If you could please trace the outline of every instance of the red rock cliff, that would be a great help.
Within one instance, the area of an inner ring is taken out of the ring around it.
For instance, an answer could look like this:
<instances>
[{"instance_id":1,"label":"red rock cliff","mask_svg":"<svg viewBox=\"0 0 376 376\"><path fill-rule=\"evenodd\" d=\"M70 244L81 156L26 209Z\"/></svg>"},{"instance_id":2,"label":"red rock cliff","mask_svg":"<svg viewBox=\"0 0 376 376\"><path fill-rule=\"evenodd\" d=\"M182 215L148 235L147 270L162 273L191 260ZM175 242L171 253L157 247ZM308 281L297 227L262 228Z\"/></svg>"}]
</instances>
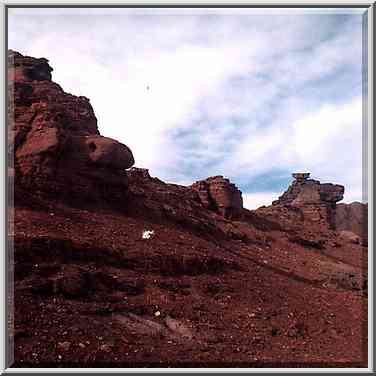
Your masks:
<instances>
[{"instance_id":1,"label":"red rock cliff","mask_svg":"<svg viewBox=\"0 0 376 376\"><path fill-rule=\"evenodd\" d=\"M8 110L9 125L8 140L10 158L15 160L8 174L15 178L16 197L20 189L36 192L42 195L53 195L70 200L93 200L118 201L123 199L127 188L127 178L125 170L133 165L134 159L131 150L126 146L114 140L101 136L98 131L96 118L89 100L83 96L78 97L64 92L61 87L52 81L51 70L47 60L24 56L17 52L10 50L8 54L8 91L9 95Z\"/></svg>"},{"instance_id":2,"label":"red rock cliff","mask_svg":"<svg viewBox=\"0 0 376 376\"><path fill-rule=\"evenodd\" d=\"M190 187L198 192L202 204L205 208L216 211L226 218L234 219L240 216L243 208L242 193L236 186L222 176L214 176L195 183Z\"/></svg>"},{"instance_id":3,"label":"red rock cliff","mask_svg":"<svg viewBox=\"0 0 376 376\"><path fill-rule=\"evenodd\" d=\"M293 174L294 180L287 190L280 196L278 200L274 201L272 205L280 205L288 207L298 208L302 213L304 219L333 229L335 228L335 220L336 202L342 200L344 192L344 187L340 185L328 183L322 184L317 180L309 179L309 173L298 173Z\"/></svg>"}]
</instances>

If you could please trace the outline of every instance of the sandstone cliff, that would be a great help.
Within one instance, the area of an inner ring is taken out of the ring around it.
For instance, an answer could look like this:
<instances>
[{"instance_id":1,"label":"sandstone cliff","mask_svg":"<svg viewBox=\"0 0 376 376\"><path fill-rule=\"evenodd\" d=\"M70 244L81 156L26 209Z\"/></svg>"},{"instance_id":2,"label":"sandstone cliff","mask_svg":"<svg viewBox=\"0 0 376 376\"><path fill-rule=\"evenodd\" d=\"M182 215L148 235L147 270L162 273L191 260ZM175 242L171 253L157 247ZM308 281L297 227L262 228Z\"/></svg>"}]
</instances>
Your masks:
<instances>
[{"instance_id":1,"label":"sandstone cliff","mask_svg":"<svg viewBox=\"0 0 376 376\"><path fill-rule=\"evenodd\" d=\"M318 181L313 179L309 179L309 173L293 173L294 180L295 179L286 192L277 200L273 202L273 205L280 205L290 207L300 210L303 219L323 225L331 229L335 229L336 223L335 219L336 215L336 203L343 199L344 187L340 185L328 183L322 184Z\"/></svg>"},{"instance_id":2,"label":"sandstone cliff","mask_svg":"<svg viewBox=\"0 0 376 376\"><path fill-rule=\"evenodd\" d=\"M127 179L125 170L133 165L134 161L132 153L128 147L114 140L101 136L98 131L96 118L88 99L65 93L60 86L53 82L51 75L52 70L47 60L24 56L11 50L8 55L8 91L9 95L8 116L9 127L8 134L9 155L12 162L9 173L15 180L16 194L21 198L23 193L18 194L19 188L43 195L52 195L72 201L91 200L101 200L118 202L124 199L127 186Z\"/></svg>"},{"instance_id":3,"label":"sandstone cliff","mask_svg":"<svg viewBox=\"0 0 376 376\"><path fill-rule=\"evenodd\" d=\"M202 204L207 209L216 211L226 218L235 219L240 217L243 209L242 193L236 186L227 179L222 176L214 176L195 183L190 187L198 192L199 197Z\"/></svg>"}]
</instances>

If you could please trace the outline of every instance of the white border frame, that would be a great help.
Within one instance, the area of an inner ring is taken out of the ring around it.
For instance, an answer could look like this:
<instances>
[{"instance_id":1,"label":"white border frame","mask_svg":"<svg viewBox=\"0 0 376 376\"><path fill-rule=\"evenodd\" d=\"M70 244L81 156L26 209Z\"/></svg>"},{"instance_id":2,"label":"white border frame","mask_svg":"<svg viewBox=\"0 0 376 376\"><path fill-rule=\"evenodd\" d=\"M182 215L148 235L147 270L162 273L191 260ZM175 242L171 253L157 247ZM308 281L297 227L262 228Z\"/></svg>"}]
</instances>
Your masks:
<instances>
[{"instance_id":1,"label":"white border frame","mask_svg":"<svg viewBox=\"0 0 376 376\"><path fill-rule=\"evenodd\" d=\"M368 274L370 293L368 299L368 368L237 368L121 368L6 368L6 351L1 352L0 365L1 373L74 373L206 373L335 373L373 373L374 367L374 323L373 319L374 295L374 278L373 274L374 258L372 250L374 242L373 235L373 183L374 179L373 168L373 144L374 140L373 121L373 98L374 78L373 74L374 52L373 42L374 30L373 21L376 5L371 1L332 0L329 5L325 0L317 1L291 1L287 3L281 0L265 0L261 2L251 2L247 0L238 0L233 5L227 1L206 0L203 4L201 0L192 0L188 2L164 0L163 5L177 5L181 6L200 5L217 5L221 8L224 4L232 7L237 5L252 6L261 6L267 8L293 6L301 7L320 6L327 8L332 5L337 7L342 5L347 6L362 6L367 7L368 25L368 93L367 110L368 122L367 126L368 138L368 164L367 168L368 180L368 226L369 230L368 249L372 251L368 253ZM53 7L71 5L84 7L88 6L135 5L161 5L161 1L155 0L131 1L113 0L107 4L97 0L90 1L85 0L78 3L74 0L56 1L41 0L37 2L29 2L13 0L7 1L0 0L2 25L6 28L5 20L6 6L49 6ZM3 185L1 198L4 209L2 232L5 248L7 234L5 233L7 220L5 183ZM1 66L3 74L3 83L5 82L5 67L7 30L3 30L4 34L1 40ZM7 298L5 288L7 254L4 248L3 257L3 282L0 288L2 302L6 303ZM6 316L6 307L3 303L3 307L0 318L3 323L0 334L2 339L3 349L5 350L7 342L5 330ZM5 100L7 89L3 84L1 112L5 122L6 116ZM7 176L6 158L1 158L1 168L3 172L3 177ZM6 151L6 143L5 132L1 132L1 141Z\"/></svg>"}]
</instances>

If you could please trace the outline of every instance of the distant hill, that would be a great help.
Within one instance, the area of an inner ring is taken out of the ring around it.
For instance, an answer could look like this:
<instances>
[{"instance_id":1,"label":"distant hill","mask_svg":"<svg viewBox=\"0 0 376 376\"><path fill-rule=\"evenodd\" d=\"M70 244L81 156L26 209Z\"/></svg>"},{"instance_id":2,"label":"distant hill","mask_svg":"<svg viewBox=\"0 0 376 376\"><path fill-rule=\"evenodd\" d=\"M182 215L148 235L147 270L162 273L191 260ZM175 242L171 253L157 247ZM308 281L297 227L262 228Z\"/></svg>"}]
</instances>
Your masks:
<instances>
[{"instance_id":1,"label":"distant hill","mask_svg":"<svg viewBox=\"0 0 376 376\"><path fill-rule=\"evenodd\" d=\"M354 202L350 204L342 203L338 204L336 208L336 229L340 231L342 230L354 232L356 234L360 236L364 239L368 239L368 204L366 203Z\"/></svg>"}]
</instances>

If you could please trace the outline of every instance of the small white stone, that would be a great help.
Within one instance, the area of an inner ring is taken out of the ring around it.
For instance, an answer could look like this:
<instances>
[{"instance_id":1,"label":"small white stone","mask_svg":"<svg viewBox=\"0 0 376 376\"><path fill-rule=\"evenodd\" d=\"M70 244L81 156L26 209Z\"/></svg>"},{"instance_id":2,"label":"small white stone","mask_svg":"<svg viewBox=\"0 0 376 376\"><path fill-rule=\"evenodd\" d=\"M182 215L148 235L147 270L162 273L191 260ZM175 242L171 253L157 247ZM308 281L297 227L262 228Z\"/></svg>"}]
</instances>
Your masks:
<instances>
[{"instance_id":1,"label":"small white stone","mask_svg":"<svg viewBox=\"0 0 376 376\"><path fill-rule=\"evenodd\" d=\"M157 317L161 315L161 312L159 311L157 311L153 314Z\"/></svg>"},{"instance_id":2,"label":"small white stone","mask_svg":"<svg viewBox=\"0 0 376 376\"><path fill-rule=\"evenodd\" d=\"M142 235L142 239L150 239L154 234L154 230L144 230Z\"/></svg>"}]
</instances>

